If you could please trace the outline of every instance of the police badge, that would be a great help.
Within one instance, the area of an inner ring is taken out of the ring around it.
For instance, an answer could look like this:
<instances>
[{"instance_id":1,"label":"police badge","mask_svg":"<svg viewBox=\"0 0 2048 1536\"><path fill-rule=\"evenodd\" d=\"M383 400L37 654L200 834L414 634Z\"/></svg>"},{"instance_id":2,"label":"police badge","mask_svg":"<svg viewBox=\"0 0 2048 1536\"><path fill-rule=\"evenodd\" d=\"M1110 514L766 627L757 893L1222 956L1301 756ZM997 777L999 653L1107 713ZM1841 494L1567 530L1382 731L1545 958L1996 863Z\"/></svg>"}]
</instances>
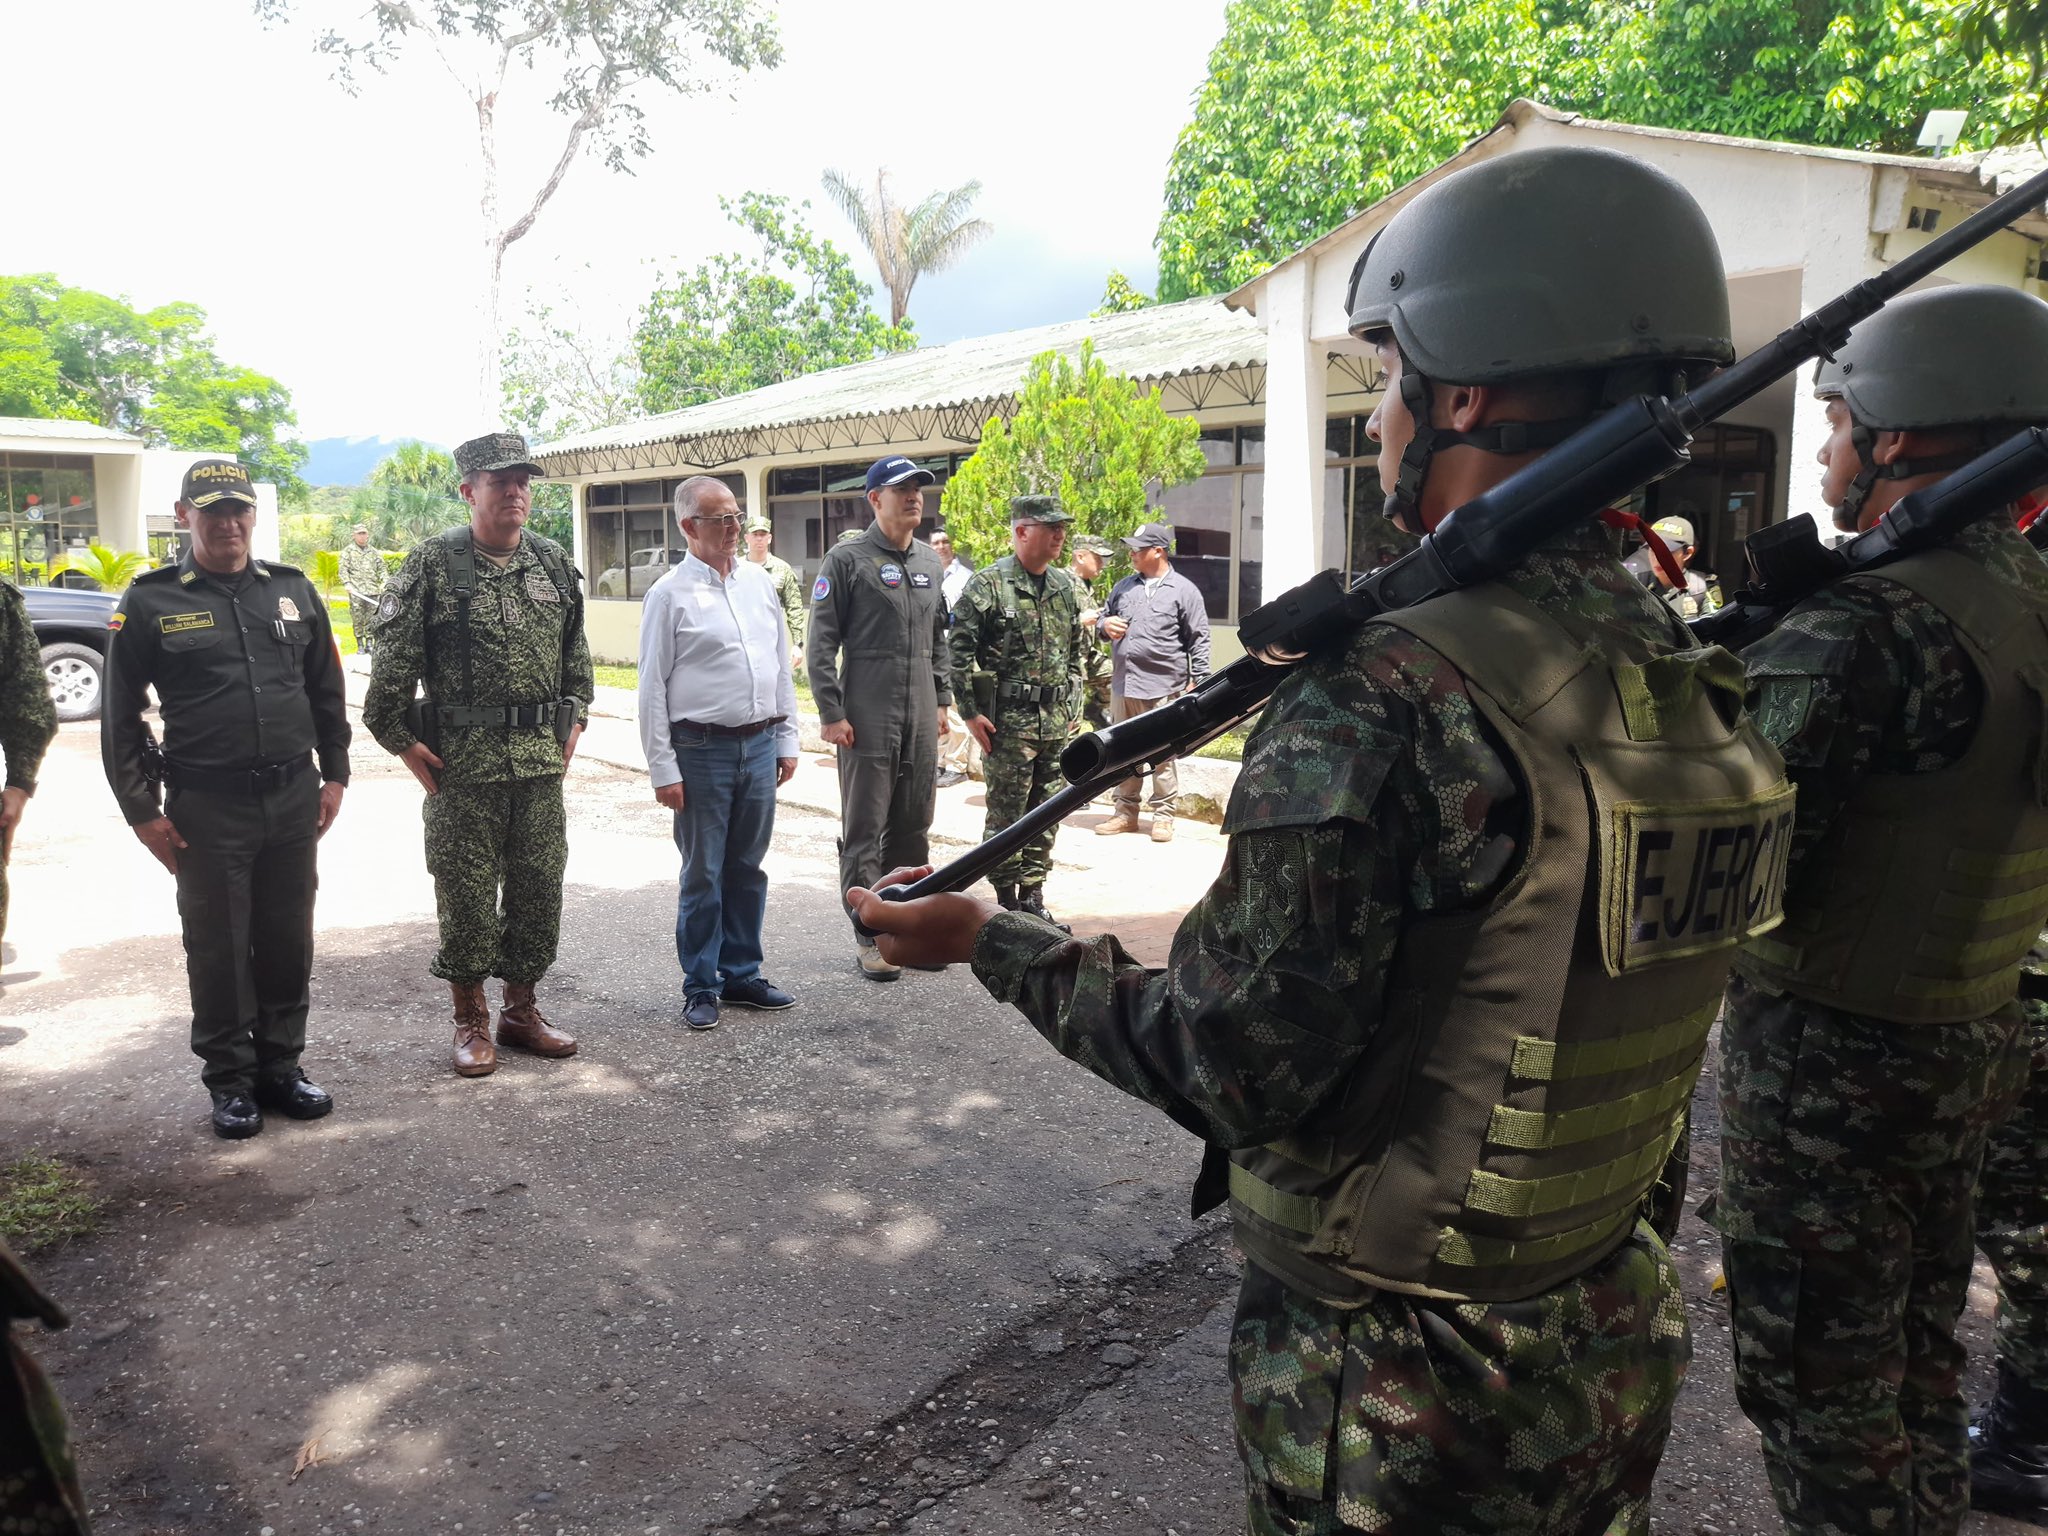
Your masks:
<instances>
[{"instance_id":1,"label":"police badge","mask_svg":"<svg viewBox=\"0 0 2048 1536\"><path fill-rule=\"evenodd\" d=\"M292 598L288 596L280 596L278 603L278 616L280 620L289 621L299 621L302 616Z\"/></svg>"}]
</instances>

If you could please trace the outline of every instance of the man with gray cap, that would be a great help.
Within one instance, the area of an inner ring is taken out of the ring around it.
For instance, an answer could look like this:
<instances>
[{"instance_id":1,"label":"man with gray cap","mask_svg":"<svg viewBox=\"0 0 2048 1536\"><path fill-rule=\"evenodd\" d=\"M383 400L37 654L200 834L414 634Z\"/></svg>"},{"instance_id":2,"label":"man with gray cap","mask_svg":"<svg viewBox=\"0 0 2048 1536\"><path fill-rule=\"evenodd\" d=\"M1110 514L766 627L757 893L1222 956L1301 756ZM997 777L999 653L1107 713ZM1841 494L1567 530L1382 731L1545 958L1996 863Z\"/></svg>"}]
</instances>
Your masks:
<instances>
[{"instance_id":1,"label":"man with gray cap","mask_svg":"<svg viewBox=\"0 0 2048 1536\"><path fill-rule=\"evenodd\" d=\"M389 576L382 554L371 546L369 526L359 523L354 526L350 542L340 553L340 575L348 597L357 653L366 656L370 654L378 601Z\"/></svg>"},{"instance_id":2,"label":"man with gray cap","mask_svg":"<svg viewBox=\"0 0 2048 1536\"><path fill-rule=\"evenodd\" d=\"M766 516L757 513L750 516L745 523L746 560L762 567L774 584L788 633L794 667L803 667L803 648L805 636L805 608L801 578L791 565L771 552L772 525Z\"/></svg>"},{"instance_id":3,"label":"man with gray cap","mask_svg":"<svg viewBox=\"0 0 2048 1536\"><path fill-rule=\"evenodd\" d=\"M1718 610L1724 602L1717 582L1691 568L1698 550L1694 525L1687 517L1673 515L1658 519L1649 527L1668 550L1679 570L1681 580L1675 584L1663 561L1657 559L1647 545L1623 562L1681 618L1690 619Z\"/></svg>"},{"instance_id":4,"label":"man with gray cap","mask_svg":"<svg viewBox=\"0 0 2048 1536\"><path fill-rule=\"evenodd\" d=\"M1131 552L1135 573L1116 584L1097 621L1098 631L1113 645L1110 712L1112 724L1155 709L1205 680L1210 672L1210 631L1206 607L1198 588L1172 568L1169 555L1174 529L1165 522L1146 523L1123 541ZM1178 785L1175 763L1170 758L1153 765L1151 838L1155 842L1171 841ZM1114 813L1095 829L1099 836L1136 831L1144 775L1135 773L1116 787Z\"/></svg>"},{"instance_id":5,"label":"man with gray cap","mask_svg":"<svg viewBox=\"0 0 2048 1536\"><path fill-rule=\"evenodd\" d=\"M838 542L825 555L812 588L806 649L807 667L825 741L836 748L842 807L840 889L870 884L886 870L925 862L936 793L937 746L950 698L946 633L948 618L937 555L914 535L923 517L923 490L936 476L900 455L877 460L866 475L866 496L875 519L866 530ZM877 981L895 980L901 970L885 961L871 940L857 938L857 959L863 974Z\"/></svg>"},{"instance_id":6,"label":"man with gray cap","mask_svg":"<svg viewBox=\"0 0 2048 1536\"><path fill-rule=\"evenodd\" d=\"M555 960L567 853L563 782L595 691L578 574L559 546L527 529L530 477L540 472L517 433L493 433L461 444L454 455L471 521L420 543L387 585L379 606L378 643L363 709L364 725L386 750L400 757L425 791L426 859L436 887L441 944L429 970L450 983L454 1002L453 1067L459 1076L486 1076L498 1064L484 982L501 976L505 990L496 1043L547 1057L571 1056L578 1044L540 1014L534 988Z\"/></svg>"}]
</instances>

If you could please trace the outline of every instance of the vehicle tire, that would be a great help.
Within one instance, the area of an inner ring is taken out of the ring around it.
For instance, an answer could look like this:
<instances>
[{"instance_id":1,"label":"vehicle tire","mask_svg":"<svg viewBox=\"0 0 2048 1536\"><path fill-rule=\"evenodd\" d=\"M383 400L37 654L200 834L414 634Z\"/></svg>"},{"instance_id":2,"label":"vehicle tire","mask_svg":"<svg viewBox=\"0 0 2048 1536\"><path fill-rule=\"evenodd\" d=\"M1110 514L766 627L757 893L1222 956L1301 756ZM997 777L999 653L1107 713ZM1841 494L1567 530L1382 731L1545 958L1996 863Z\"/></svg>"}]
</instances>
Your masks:
<instances>
[{"instance_id":1,"label":"vehicle tire","mask_svg":"<svg viewBox=\"0 0 2048 1536\"><path fill-rule=\"evenodd\" d=\"M64 722L92 720L99 716L102 702L104 661L102 655L87 645L65 642L42 646L40 654L58 720Z\"/></svg>"}]
</instances>

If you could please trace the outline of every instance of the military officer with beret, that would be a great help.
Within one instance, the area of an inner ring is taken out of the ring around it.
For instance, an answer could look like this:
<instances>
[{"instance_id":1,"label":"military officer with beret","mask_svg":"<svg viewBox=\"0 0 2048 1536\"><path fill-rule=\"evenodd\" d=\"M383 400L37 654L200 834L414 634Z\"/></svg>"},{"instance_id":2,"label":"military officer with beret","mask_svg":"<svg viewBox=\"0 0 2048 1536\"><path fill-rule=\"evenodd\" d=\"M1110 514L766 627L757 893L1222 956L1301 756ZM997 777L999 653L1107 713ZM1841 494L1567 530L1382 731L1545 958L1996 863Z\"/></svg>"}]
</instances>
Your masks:
<instances>
[{"instance_id":1,"label":"military officer with beret","mask_svg":"<svg viewBox=\"0 0 2048 1536\"><path fill-rule=\"evenodd\" d=\"M866 496L875 519L865 531L850 530L824 557L812 589L806 650L807 666L825 741L836 747L842 806L839 888L870 884L887 868L925 860L936 795L937 745L951 698L946 632L948 618L937 555L914 535L923 518L923 488L936 478L906 458L892 455L873 464L866 475ZM869 941L857 938L857 963L870 980L889 981L901 974Z\"/></svg>"},{"instance_id":2,"label":"military officer with beret","mask_svg":"<svg viewBox=\"0 0 2048 1536\"><path fill-rule=\"evenodd\" d=\"M441 944L429 970L450 983L454 1008L453 1066L458 1076L484 1076L495 1070L500 1044L550 1058L573 1055L578 1043L539 1013L534 989L556 958L567 851L563 783L595 691L578 573L558 545L528 529L531 477L541 473L518 434L493 433L460 444L454 456L471 521L418 544L387 586L379 608L379 640L363 710L365 726L385 749L400 757L424 789L426 857L436 888ZM502 977L505 992L494 1043L484 981Z\"/></svg>"},{"instance_id":3,"label":"military officer with beret","mask_svg":"<svg viewBox=\"0 0 2048 1536\"><path fill-rule=\"evenodd\" d=\"M188 543L179 561L137 577L110 621L101 730L104 769L122 812L143 845L175 876L193 1011L191 1041L213 1102L212 1126L223 1139L260 1132L264 1108L305 1120L328 1114L333 1100L300 1069L309 1003L317 840L338 815L349 776L349 726L340 663L324 599L300 570L251 557L257 497L244 467L228 459L204 459L187 469L175 511ZM165 731L159 758L142 715L154 686Z\"/></svg>"},{"instance_id":4,"label":"military officer with beret","mask_svg":"<svg viewBox=\"0 0 2048 1536\"><path fill-rule=\"evenodd\" d=\"M5 763L4 788L0 788L0 939L4 939L8 910L7 861L27 801L34 793L40 763L58 725L33 629L20 593L12 585L0 580L0 753Z\"/></svg>"},{"instance_id":5,"label":"military officer with beret","mask_svg":"<svg viewBox=\"0 0 2048 1536\"><path fill-rule=\"evenodd\" d=\"M1010 825L1048 798L1060 781L1058 756L1069 738L1085 676L1086 633L1080 622L1080 586L1068 572L1055 566L1072 519L1055 496L1027 495L1010 501L1012 553L972 574L955 605L950 640L953 694L959 699L966 729L985 753L986 838ZM1000 906L1052 920L1042 901L1057 827L1047 827L989 875Z\"/></svg>"}]
</instances>

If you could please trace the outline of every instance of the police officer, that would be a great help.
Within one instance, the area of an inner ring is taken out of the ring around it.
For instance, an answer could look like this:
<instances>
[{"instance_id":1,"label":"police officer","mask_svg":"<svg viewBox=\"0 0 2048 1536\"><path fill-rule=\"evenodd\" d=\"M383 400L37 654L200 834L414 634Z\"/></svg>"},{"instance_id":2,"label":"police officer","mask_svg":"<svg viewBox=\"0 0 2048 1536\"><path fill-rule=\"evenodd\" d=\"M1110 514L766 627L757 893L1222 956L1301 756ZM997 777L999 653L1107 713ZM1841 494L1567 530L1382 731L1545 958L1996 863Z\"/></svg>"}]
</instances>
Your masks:
<instances>
[{"instance_id":1,"label":"police officer","mask_svg":"<svg viewBox=\"0 0 2048 1536\"><path fill-rule=\"evenodd\" d=\"M1678 569L1678 580L1674 581L1664 562L1655 558L1647 545L1626 562L1678 617L1687 620L1717 611L1724 603L1717 579L1692 568L1698 550L1693 522L1681 516L1660 518L1650 525Z\"/></svg>"},{"instance_id":2,"label":"police officer","mask_svg":"<svg viewBox=\"0 0 2048 1536\"><path fill-rule=\"evenodd\" d=\"M1142 970L1110 936L1066 940L1039 919L954 894L894 906L857 892L857 909L897 960L971 958L977 978L1071 1056L1211 1143L1197 1206L1229 1199L1246 1267L1230 1353L1253 1533L1646 1530L1651 1484L1689 1352L1685 1305L1668 1253L1637 1211L1679 1129L1737 939L1774 920L1774 873L1792 802L1773 751L1740 715L1741 668L1724 651L1702 651L1621 566L1589 509L1586 522L1554 536L1495 580L1380 619L1290 673L1256 725L1226 820L1224 871L1177 932L1164 973ZM1374 346L1388 383L1371 428L1394 514L1418 530L1507 476L1612 399L1698 376L1731 356L1726 289L1710 226L1683 189L1656 170L1605 150L1541 148L1479 164L1427 187L1390 218L1354 276L1350 329ZM1718 899L1665 903L1711 878ZM1509 273L1491 255L1511 238L1518 257Z\"/></svg>"},{"instance_id":3,"label":"police officer","mask_svg":"<svg viewBox=\"0 0 2048 1536\"><path fill-rule=\"evenodd\" d=\"M38 1536L87 1536L89 1524L62 1408L52 1388L15 1333L16 1323L38 1322L50 1330L68 1327L67 1315L37 1287L4 1242L0 1240L0 1532L34 1533Z\"/></svg>"},{"instance_id":4,"label":"police officer","mask_svg":"<svg viewBox=\"0 0 2048 1536\"><path fill-rule=\"evenodd\" d=\"M840 889L871 883L887 868L924 861L936 796L937 744L952 695L948 682L947 619L937 556L914 534L923 517L923 490L935 477L906 458L894 456L877 461L866 473L866 496L875 519L867 530L844 537L826 554L813 585L806 649L807 667L825 741L836 748L842 807ZM876 981L894 980L900 973L868 940L857 938L857 961L863 974Z\"/></svg>"},{"instance_id":5,"label":"police officer","mask_svg":"<svg viewBox=\"0 0 2048 1536\"><path fill-rule=\"evenodd\" d=\"M801 578L789 563L771 552L772 524L765 516L754 514L745 524L746 559L762 566L775 585L789 635L793 664L798 668L802 668L805 630L804 594Z\"/></svg>"},{"instance_id":6,"label":"police officer","mask_svg":"<svg viewBox=\"0 0 2048 1536\"><path fill-rule=\"evenodd\" d=\"M2026 1066L2017 969L2048 915L2048 810L2038 736L2048 646L2048 572L2003 509L1963 529L1947 544L1823 588L1745 653L1758 722L1782 752L1799 799L1782 928L1746 947L1730 987L1722 1037L1723 1173L1715 1219L1722 1233L1739 1402L1760 1431L1776 1498L1788 1531L1956 1531L1970 1503L1956 1324L1971 1270L1972 1192L1988 1132L2011 1107ZM1822 493L1845 532L1870 526L1905 493L1932 482L2024 423L2048 423L2048 305L2009 288L1960 285L1901 298L1865 323L1815 378L1831 430L1821 449Z\"/></svg>"},{"instance_id":7,"label":"police officer","mask_svg":"<svg viewBox=\"0 0 2048 1536\"><path fill-rule=\"evenodd\" d=\"M1009 505L1013 553L972 574L955 605L950 641L953 695L961 700L965 727L984 752L987 809L984 835L990 837L1048 798L1060 781L1058 755L1070 737L1086 669L1083 657L1089 641L1079 619L1080 587L1067 572L1055 567L1071 518L1054 495L1014 497ZM1000 906L1053 921L1042 902L1057 827L1046 827L989 875Z\"/></svg>"},{"instance_id":8,"label":"police officer","mask_svg":"<svg viewBox=\"0 0 2048 1536\"><path fill-rule=\"evenodd\" d=\"M349 602L352 625L358 653L367 656L372 652L372 637L380 594L387 583L389 573L381 553L370 545L370 530L367 524L359 523L353 527L350 541L339 554L340 574Z\"/></svg>"},{"instance_id":9,"label":"police officer","mask_svg":"<svg viewBox=\"0 0 2048 1536\"><path fill-rule=\"evenodd\" d=\"M498 1045L552 1058L574 1055L577 1041L539 1013L534 989L556 958L567 851L563 782L595 692L579 575L559 546L528 529L531 476L541 473L518 434L493 433L465 442L454 453L471 522L420 543L393 576L380 603L377 647L363 710L365 727L386 750L400 757L425 791L425 856L436 887L441 945L429 970L451 984L454 1006L453 1068L459 1076L483 1076L495 1070ZM494 1045L484 981L502 977L505 991Z\"/></svg>"},{"instance_id":10,"label":"police officer","mask_svg":"<svg viewBox=\"0 0 2048 1536\"><path fill-rule=\"evenodd\" d=\"M21 594L10 584L0 580L0 756L4 756L5 772L4 787L0 787L0 941L5 937L8 909L7 862L28 799L34 794L40 764L58 725L40 657L40 650Z\"/></svg>"},{"instance_id":11,"label":"police officer","mask_svg":"<svg viewBox=\"0 0 2048 1536\"><path fill-rule=\"evenodd\" d=\"M333 1100L301 1070L312 958L317 841L338 814L348 777L349 728L340 664L324 599L301 571L250 556L257 497L244 467L227 459L206 459L188 468L175 512L189 543L178 562L136 577L111 620L101 727L103 763L116 800L140 842L175 876L193 1011L191 1043L213 1102L212 1127L224 1139L259 1133L265 1108L302 1120L327 1115ZM165 730L159 767L143 716L154 686Z\"/></svg>"}]
</instances>

